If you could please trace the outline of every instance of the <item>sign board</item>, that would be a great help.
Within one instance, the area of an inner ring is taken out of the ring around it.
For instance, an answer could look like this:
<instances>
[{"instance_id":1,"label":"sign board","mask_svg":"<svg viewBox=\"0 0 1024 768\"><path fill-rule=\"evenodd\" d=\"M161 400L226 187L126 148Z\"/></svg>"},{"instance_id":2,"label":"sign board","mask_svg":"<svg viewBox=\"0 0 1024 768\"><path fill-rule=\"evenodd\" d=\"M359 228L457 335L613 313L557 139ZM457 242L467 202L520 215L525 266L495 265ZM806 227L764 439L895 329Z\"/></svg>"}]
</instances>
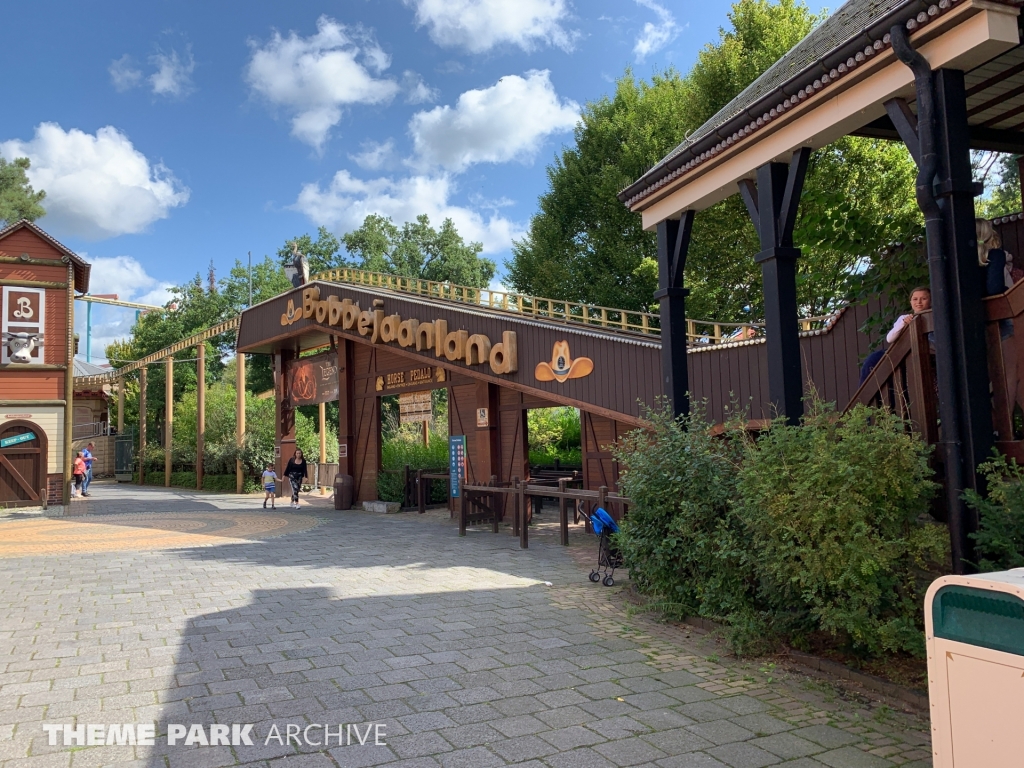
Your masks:
<instances>
[{"instance_id":1,"label":"sign board","mask_svg":"<svg viewBox=\"0 0 1024 768\"><path fill-rule=\"evenodd\" d=\"M339 395L337 357L336 353L325 353L289 361L286 368L286 378L288 389L288 397L292 406L316 404L337 400Z\"/></svg>"},{"instance_id":2,"label":"sign board","mask_svg":"<svg viewBox=\"0 0 1024 768\"><path fill-rule=\"evenodd\" d=\"M477 413L476 424L478 428L485 428L489 426L489 412L488 408L478 408Z\"/></svg>"},{"instance_id":3,"label":"sign board","mask_svg":"<svg viewBox=\"0 0 1024 768\"><path fill-rule=\"evenodd\" d=\"M43 354L43 345L45 326L45 290L10 286L4 286L0 295L0 330L4 340L0 349L0 364L39 364L45 362Z\"/></svg>"},{"instance_id":4,"label":"sign board","mask_svg":"<svg viewBox=\"0 0 1024 768\"><path fill-rule=\"evenodd\" d=\"M400 420L401 424L410 423L416 423L430 420L432 415L432 395L431 391L403 393L399 395Z\"/></svg>"},{"instance_id":5,"label":"sign board","mask_svg":"<svg viewBox=\"0 0 1024 768\"><path fill-rule=\"evenodd\" d=\"M444 382L446 378L445 369L439 367L423 366L414 369L389 373L377 376L375 380L375 391L380 392L385 392L396 389L402 389L415 386L421 386L436 382Z\"/></svg>"},{"instance_id":6,"label":"sign board","mask_svg":"<svg viewBox=\"0 0 1024 768\"><path fill-rule=\"evenodd\" d=\"M348 443L339 443L339 449L338 454L339 458L348 458Z\"/></svg>"},{"instance_id":7,"label":"sign board","mask_svg":"<svg viewBox=\"0 0 1024 768\"><path fill-rule=\"evenodd\" d=\"M449 437L449 459L450 481L450 495L454 498L460 497L461 486L465 480L466 474L466 437L462 435Z\"/></svg>"},{"instance_id":8,"label":"sign board","mask_svg":"<svg viewBox=\"0 0 1024 768\"><path fill-rule=\"evenodd\" d=\"M34 432L28 432L1 439L0 440L0 448L4 448L22 443L29 442L37 438Z\"/></svg>"}]
</instances>

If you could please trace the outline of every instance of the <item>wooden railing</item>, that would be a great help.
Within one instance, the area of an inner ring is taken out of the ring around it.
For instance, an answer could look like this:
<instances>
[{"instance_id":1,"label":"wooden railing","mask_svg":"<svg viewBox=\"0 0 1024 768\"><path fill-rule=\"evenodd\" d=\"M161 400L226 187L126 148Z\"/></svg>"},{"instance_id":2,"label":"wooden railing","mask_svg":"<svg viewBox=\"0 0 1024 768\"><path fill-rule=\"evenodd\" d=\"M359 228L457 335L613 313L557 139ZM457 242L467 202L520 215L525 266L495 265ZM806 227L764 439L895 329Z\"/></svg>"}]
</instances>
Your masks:
<instances>
[{"instance_id":1,"label":"wooden railing","mask_svg":"<svg viewBox=\"0 0 1024 768\"><path fill-rule=\"evenodd\" d=\"M379 288L435 299L463 303L540 319L650 335L660 335L660 319L658 313L628 310L522 294L393 275L351 268L339 268L316 273L312 279ZM687 321L687 340L689 344L707 345L741 341L763 336L763 323L729 323L694 319ZM836 314L805 318L799 321L801 331L808 332L825 328Z\"/></svg>"}]
</instances>

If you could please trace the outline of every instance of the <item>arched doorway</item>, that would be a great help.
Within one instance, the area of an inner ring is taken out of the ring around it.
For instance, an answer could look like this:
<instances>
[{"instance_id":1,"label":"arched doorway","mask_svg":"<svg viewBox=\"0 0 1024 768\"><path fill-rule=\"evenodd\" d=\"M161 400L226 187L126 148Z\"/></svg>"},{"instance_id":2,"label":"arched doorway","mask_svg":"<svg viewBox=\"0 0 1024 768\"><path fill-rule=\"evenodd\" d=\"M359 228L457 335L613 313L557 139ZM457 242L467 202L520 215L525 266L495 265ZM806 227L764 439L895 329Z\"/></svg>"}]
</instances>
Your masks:
<instances>
[{"instance_id":1,"label":"arched doorway","mask_svg":"<svg viewBox=\"0 0 1024 768\"><path fill-rule=\"evenodd\" d=\"M45 432L38 424L24 420L11 420L0 426L0 504L22 504L41 503L41 494L45 494L47 475L47 441Z\"/></svg>"}]
</instances>

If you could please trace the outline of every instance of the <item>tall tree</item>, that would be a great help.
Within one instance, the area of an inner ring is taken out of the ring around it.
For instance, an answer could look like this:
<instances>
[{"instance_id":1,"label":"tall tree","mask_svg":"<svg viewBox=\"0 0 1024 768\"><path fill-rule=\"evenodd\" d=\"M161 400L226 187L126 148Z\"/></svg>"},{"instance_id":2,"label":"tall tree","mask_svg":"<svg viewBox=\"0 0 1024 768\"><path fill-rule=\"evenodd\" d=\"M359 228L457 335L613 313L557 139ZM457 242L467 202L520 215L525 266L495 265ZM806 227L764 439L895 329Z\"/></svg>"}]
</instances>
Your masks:
<instances>
[{"instance_id":1,"label":"tall tree","mask_svg":"<svg viewBox=\"0 0 1024 768\"><path fill-rule=\"evenodd\" d=\"M46 211L41 204L46 195L44 190L35 191L29 182L26 172L30 167L30 160L26 158L17 158L9 162L0 156L0 223L6 225L22 219L33 221L45 215Z\"/></svg>"},{"instance_id":2,"label":"tall tree","mask_svg":"<svg viewBox=\"0 0 1024 768\"><path fill-rule=\"evenodd\" d=\"M822 19L794 0L738 0L729 14L730 28L720 30L719 40L702 48L692 69L683 77L672 69L639 83L629 70L617 83L614 94L586 105L575 133L575 146L567 147L548 169L549 184L526 236L514 244L508 279L516 289L529 293L633 309L650 308L657 279L655 236L641 229L640 217L628 211L617 199L617 193L641 175L711 117L802 38ZM856 274L866 268L865 257L888 243L910 238L920 225L913 194L914 166L903 145L847 137L813 154L794 236L802 251L798 288L802 313L823 313L848 296ZM738 194L696 215L687 268L690 316L727 321L760 320L764 316L760 272L752 257L761 247Z\"/></svg>"}]
</instances>

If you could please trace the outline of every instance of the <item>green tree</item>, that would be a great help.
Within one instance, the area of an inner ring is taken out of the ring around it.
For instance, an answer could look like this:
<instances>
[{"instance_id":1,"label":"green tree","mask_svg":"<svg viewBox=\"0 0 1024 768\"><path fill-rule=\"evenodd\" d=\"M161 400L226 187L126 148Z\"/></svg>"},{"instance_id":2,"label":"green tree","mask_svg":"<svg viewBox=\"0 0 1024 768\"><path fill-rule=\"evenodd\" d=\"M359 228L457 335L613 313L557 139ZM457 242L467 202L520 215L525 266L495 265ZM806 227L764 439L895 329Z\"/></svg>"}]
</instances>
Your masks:
<instances>
[{"instance_id":1,"label":"green tree","mask_svg":"<svg viewBox=\"0 0 1024 768\"><path fill-rule=\"evenodd\" d=\"M685 77L670 69L646 82L637 80L629 70L617 83L613 94L586 105L573 143L548 168L549 185L526 236L515 244L508 272L510 285L523 292L633 309L649 308L657 278L655 234L642 231L640 217L627 210L615 196L711 117L802 38L821 20L795 0L739 0L729 13L730 29L721 29L718 42L705 46ZM868 256L893 241L907 241L920 227L913 195L914 166L903 145L846 137L812 155L794 237L801 253L798 293L803 314L820 314L848 296L854 276L872 265ZM761 247L738 194L696 215L685 280L691 290L688 315L729 321L760 320L763 316L761 276L753 257Z\"/></svg>"},{"instance_id":2,"label":"green tree","mask_svg":"<svg viewBox=\"0 0 1024 768\"><path fill-rule=\"evenodd\" d=\"M324 227L320 226L317 233L317 238L315 242L308 233L293 238L286 242L277 252L282 265L292 265L292 243L296 245L297 249L307 257L310 273L312 274L334 268L350 266L340 253L341 244L338 238Z\"/></svg>"},{"instance_id":3,"label":"green tree","mask_svg":"<svg viewBox=\"0 0 1024 768\"><path fill-rule=\"evenodd\" d=\"M33 221L45 215L46 212L41 203L47 194L42 190L36 192L29 182L26 172L30 167L30 160L26 158L17 158L9 162L0 156L0 223L9 224L22 219Z\"/></svg>"},{"instance_id":4,"label":"green tree","mask_svg":"<svg viewBox=\"0 0 1024 768\"><path fill-rule=\"evenodd\" d=\"M496 266L494 262L481 256L482 244L478 242L465 243L451 219L445 219L438 230L430 225L428 216L421 214L412 222L406 222L400 229L387 217L371 213L359 228L342 236L341 240L348 252L357 258L356 265L362 269L416 278L485 288L494 276Z\"/></svg>"}]
</instances>

